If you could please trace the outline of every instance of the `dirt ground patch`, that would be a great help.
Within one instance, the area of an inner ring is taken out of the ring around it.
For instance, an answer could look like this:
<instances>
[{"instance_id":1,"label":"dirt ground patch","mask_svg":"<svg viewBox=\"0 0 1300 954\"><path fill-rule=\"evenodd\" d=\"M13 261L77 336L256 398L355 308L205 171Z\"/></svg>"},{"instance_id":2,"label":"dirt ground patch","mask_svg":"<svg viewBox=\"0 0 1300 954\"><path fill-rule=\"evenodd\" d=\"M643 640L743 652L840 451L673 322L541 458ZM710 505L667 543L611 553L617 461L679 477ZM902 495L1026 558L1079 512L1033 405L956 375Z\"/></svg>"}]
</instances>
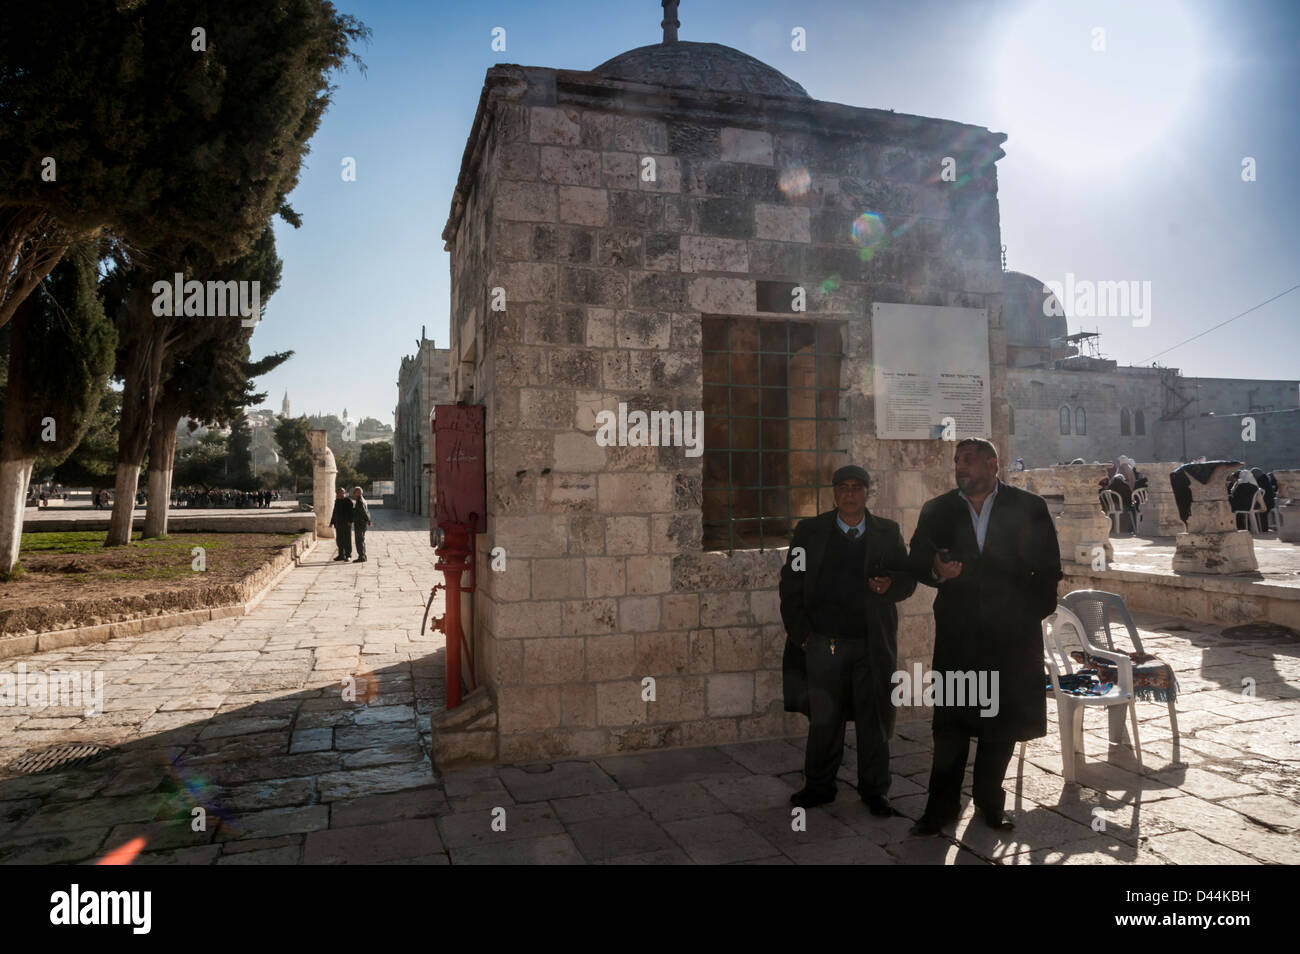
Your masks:
<instances>
[{"instance_id":1,"label":"dirt ground patch","mask_svg":"<svg viewBox=\"0 0 1300 954\"><path fill-rule=\"evenodd\" d=\"M42 632L241 602L240 583L295 543L299 533L177 533L160 540L140 540L137 533L129 547L104 548L104 531L24 534L20 558L22 571L0 585L0 635Z\"/></svg>"}]
</instances>

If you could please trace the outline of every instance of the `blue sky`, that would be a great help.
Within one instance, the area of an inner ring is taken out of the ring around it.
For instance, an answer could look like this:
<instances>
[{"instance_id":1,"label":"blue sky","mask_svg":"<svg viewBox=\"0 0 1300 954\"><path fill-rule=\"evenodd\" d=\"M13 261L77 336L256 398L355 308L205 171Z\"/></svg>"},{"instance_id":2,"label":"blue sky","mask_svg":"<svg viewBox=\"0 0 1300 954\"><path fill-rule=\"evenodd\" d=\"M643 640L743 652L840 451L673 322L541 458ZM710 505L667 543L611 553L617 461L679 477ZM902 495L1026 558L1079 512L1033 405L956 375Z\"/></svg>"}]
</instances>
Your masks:
<instances>
[{"instance_id":1,"label":"blue sky","mask_svg":"<svg viewBox=\"0 0 1300 954\"><path fill-rule=\"evenodd\" d=\"M680 39L724 43L758 57L801 83L815 98L971 123L1009 134L998 169L1002 231L1010 268L1047 280L1151 281L1151 321L1141 328L1126 318L1070 319L1070 330L1099 330L1103 353L1125 364L1149 363L1155 354L1300 282L1295 223L1300 206L1300 129L1294 103L1300 84L1300 5L1288 0L1061 2L1057 0L910 0L888 4L839 0L682 0ZM441 347L448 345L449 262L440 235L486 69L497 62L586 70L627 49L659 41L661 9L656 0L449 2L430 0L334 0L373 29L372 41L358 49L368 70L343 72L291 201L305 220L300 230L276 224L284 277L253 340L254 354L294 348L296 357L258 382L274 408L288 389L295 413L342 413L391 422L400 357L414 351L422 324ZM1300 379L1300 290L1157 359L1193 375ZM492 29L505 27L507 51L491 51ZM342 158L356 159L357 181L342 181ZM794 27L806 30L807 51L790 49ZM1242 181L1243 157L1255 159L1257 181Z\"/></svg>"}]
</instances>

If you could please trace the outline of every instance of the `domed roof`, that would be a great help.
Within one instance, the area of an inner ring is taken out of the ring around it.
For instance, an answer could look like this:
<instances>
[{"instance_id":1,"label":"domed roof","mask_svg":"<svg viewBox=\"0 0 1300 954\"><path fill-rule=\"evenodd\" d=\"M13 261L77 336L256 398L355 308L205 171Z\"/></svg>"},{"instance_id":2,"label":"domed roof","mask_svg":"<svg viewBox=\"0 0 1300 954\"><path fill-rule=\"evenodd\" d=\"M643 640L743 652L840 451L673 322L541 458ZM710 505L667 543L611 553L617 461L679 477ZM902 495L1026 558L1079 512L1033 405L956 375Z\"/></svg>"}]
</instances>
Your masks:
<instances>
[{"instance_id":1,"label":"domed roof","mask_svg":"<svg viewBox=\"0 0 1300 954\"><path fill-rule=\"evenodd\" d=\"M738 50L721 44L684 41L676 41L645 46L627 51L597 66L592 72L613 78L656 85L810 98L803 87L770 66Z\"/></svg>"},{"instance_id":2,"label":"domed roof","mask_svg":"<svg viewBox=\"0 0 1300 954\"><path fill-rule=\"evenodd\" d=\"M1016 271L1003 272L1002 287L1007 345L1029 347L1049 347L1053 339L1065 337L1068 333L1067 320L1059 300L1043 281Z\"/></svg>"}]
</instances>

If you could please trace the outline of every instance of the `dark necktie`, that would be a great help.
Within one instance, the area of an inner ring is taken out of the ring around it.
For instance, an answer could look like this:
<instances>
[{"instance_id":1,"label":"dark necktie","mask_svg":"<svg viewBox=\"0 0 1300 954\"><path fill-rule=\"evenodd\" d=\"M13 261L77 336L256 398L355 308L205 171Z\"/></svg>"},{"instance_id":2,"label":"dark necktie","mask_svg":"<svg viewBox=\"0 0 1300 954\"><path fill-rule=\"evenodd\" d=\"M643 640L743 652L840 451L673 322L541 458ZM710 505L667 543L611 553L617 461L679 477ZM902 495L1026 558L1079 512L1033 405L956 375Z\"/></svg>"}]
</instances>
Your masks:
<instances>
[{"instance_id":1,"label":"dark necktie","mask_svg":"<svg viewBox=\"0 0 1300 954\"><path fill-rule=\"evenodd\" d=\"M856 540L859 532L857 527L850 527L847 532L848 538L851 540Z\"/></svg>"}]
</instances>

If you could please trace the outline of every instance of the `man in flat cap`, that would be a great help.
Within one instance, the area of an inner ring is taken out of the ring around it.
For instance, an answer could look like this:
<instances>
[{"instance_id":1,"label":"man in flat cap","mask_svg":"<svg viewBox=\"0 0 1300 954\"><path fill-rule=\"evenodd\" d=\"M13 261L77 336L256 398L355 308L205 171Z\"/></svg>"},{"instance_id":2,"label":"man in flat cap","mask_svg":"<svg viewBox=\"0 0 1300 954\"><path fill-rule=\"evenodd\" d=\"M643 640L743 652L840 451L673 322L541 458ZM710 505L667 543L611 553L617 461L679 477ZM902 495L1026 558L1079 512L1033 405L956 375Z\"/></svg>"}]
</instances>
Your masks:
<instances>
[{"instance_id":1,"label":"man in flat cap","mask_svg":"<svg viewBox=\"0 0 1300 954\"><path fill-rule=\"evenodd\" d=\"M798 807L813 807L836 799L836 777L842 761L846 720L853 717L857 729L858 792L874 816L895 815L886 795L891 783L888 741L894 729L895 709L890 700L896 663L897 604L912 594L917 584L907 569L907 552L897 523L870 514L865 506L871 482L865 469L850 464L835 471L832 480L836 509L802 520L795 530L779 586L781 613L787 636L783 662L785 709L809 715L810 725L805 760L805 787L790 799Z\"/></svg>"}]
</instances>

